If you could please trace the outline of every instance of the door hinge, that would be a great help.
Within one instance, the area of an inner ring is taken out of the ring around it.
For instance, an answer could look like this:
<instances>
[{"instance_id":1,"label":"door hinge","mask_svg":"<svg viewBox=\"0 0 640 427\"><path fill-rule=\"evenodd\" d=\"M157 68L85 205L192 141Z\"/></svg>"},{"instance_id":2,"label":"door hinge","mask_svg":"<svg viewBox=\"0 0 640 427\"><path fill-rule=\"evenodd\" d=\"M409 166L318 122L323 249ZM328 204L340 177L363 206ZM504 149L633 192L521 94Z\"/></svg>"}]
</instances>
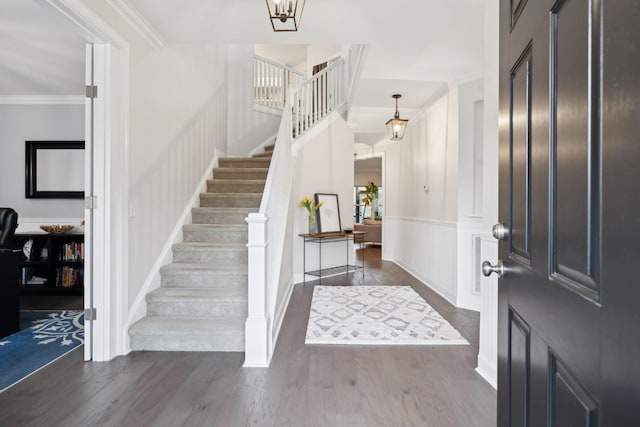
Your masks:
<instances>
[{"instance_id":1,"label":"door hinge","mask_svg":"<svg viewBox=\"0 0 640 427\"><path fill-rule=\"evenodd\" d=\"M97 197L95 196L86 196L85 199L85 209L89 209L92 210L97 208Z\"/></svg>"},{"instance_id":2,"label":"door hinge","mask_svg":"<svg viewBox=\"0 0 640 427\"><path fill-rule=\"evenodd\" d=\"M88 85L85 87L86 91L86 98L92 98L90 99L97 98L98 94L98 90L97 86L93 85Z\"/></svg>"},{"instance_id":3,"label":"door hinge","mask_svg":"<svg viewBox=\"0 0 640 427\"><path fill-rule=\"evenodd\" d=\"M92 321L97 320L97 309L95 308L88 308L84 310L84 320L87 321Z\"/></svg>"}]
</instances>

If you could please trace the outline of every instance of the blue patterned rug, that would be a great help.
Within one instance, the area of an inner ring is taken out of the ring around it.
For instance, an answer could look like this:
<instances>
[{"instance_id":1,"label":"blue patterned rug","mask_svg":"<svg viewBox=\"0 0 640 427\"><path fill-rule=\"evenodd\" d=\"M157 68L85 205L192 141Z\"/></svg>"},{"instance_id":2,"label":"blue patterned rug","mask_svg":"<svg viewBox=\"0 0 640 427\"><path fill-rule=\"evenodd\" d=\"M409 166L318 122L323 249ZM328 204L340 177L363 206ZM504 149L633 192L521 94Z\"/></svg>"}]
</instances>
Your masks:
<instances>
[{"instance_id":1,"label":"blue patterned rug","mask_svg":"<svg viewBox=\"0 0 640 427\"><path fill-rule=\"evenodd\" d=\"M4 390L66 354L80 345L84 343L84 320L82 311L20 311L20 331L12 335L0 339L0 393Z\"/></svg>"}]
</instances>

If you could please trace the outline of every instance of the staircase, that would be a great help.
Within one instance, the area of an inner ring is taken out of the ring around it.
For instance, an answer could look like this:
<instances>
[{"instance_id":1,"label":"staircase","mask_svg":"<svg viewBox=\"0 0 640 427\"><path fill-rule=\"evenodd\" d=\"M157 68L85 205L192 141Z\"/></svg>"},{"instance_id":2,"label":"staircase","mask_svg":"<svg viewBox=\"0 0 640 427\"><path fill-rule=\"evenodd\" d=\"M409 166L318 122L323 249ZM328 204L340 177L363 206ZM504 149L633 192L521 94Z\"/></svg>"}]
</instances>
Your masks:
<instances>
[{"instance_id":1,"label":"staircase","mask_svg":"<svg viewBox=\"0 0 640 427\"><path fill-rule=\"evenodd\" d=\"M200 207L192 209L192 224L183 225L183 242L173 245L173 262L161 268L161 287L146 295L147 316L130 326L131 350L180 351L244 351L245 339L244 328L247 315L247 226L245 219L249 213L258 211L272 154L273 146L267 146L265 152L250 158L220 158L218 167L213 170L213 179L207 182L207 192L200 195Z\"/></svg>"}]
</instances>

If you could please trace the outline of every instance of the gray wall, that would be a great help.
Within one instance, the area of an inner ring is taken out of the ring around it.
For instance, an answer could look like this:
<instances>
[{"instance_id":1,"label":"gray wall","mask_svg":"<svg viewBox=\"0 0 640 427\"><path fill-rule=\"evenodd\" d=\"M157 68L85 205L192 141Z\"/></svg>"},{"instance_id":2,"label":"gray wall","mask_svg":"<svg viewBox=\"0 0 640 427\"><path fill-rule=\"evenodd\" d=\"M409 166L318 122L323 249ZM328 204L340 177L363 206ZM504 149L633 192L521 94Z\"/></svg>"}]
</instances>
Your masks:
<instances>
[{"instance_id":1,"label":"gray wall","mask_svg":"<svg viewBox=\"0 0 640 427\"><path fill-rule=\"evenodd\" d=\"M0 105L0 193L0 206L11 207L17 211L20 218L83 218L83 201L79 199L25 199L25 141L32 140L52 141L71 140L84 140L84 105Z\"/></svg>"}]
</instances>

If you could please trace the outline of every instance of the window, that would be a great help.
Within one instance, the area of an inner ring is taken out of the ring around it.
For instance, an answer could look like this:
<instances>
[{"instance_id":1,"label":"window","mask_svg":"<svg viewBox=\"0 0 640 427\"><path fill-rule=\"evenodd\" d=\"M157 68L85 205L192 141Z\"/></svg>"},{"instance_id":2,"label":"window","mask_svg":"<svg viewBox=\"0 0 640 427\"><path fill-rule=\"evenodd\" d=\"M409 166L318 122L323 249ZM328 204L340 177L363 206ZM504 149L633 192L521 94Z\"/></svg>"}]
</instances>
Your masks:
<instances>
[{"instance_id":1,"label":"window","mask_svg":"<svg viewBox=\"0 0 640 427\"><path fill-rule=\"evenodd\" d=\"M383 217L383 207L382 203L383 197L383 187L378 187L378 191L373 204L375 215L371 215L371 206L364 204L362 200L365 196L365 186L354 186L353 195L354 204L353 207L353 217L354 223L362 223L365 218L374 218L378 219Z\"/></svg>"}]
</instances>

